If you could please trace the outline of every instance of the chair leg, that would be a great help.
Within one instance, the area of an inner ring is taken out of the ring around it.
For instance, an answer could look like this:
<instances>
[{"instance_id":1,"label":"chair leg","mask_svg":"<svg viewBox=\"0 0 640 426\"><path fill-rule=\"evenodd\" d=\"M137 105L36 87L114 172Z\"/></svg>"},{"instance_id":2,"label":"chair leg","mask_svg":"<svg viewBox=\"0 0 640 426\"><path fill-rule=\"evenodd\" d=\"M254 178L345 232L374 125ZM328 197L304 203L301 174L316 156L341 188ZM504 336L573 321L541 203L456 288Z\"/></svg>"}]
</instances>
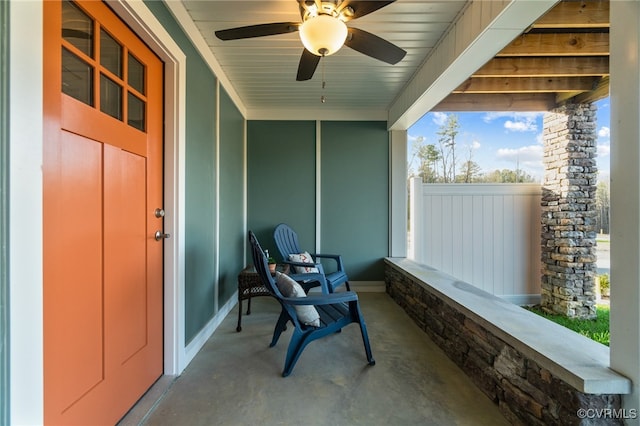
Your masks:
<instances>
[{"instance_id":1,"label":"chair leg","mask_svg":"<svg viewBox=\"0 0 640 426\"><path fill-rule=\"evenodd\" d=\"M372 355L372 351L370 345L368 334L364 318L361 312L358 302L352 302L350 309L352 310L352 314L356 314L357 321L360 327L365 350L366 355L369 365L375 365L375 360Z\"/></svg>"},{"instance_id":2,"label":"chair leg","mask_svg":"<svg viewBox=\"0 0 640 426\"><path fill-rule=\"evenodd\" d=\"M239 304L238 315L238 322L237 326L236 331L239 332L242 330L241 324L242 308L242 300L240 297L238 303Z\"/></svg>"},{"instance_id":3,"label":"chair leg","mask_svg":"<svg viewBox=\"0 0 640 426\"><path fill-rule=\"evenodd\" d=\"M307 333L303 334L294 332L294 334L291 339L287 352L284 369L282 375L284 378L290 375L300 356L304 349L308 344L311 340L308 340L309 334Z\"/></svg>"},{"instance_id":4,"label":"chair leg","mask_svg":"<svg viewBox=\"0 0 640 426\"><path fill-rule=\"evenodd\" d=\"M345 281L346 290L349 291L351 291L349 282L347 281Z\"/></svg>"},{"instance_id":5,"label":"chair leg","mask_svg":"<svg viewBox=\"0 0 640 426\"><path fill-rule=\"evenodd\" d=\"M275 346L278 341L280 336L285 329L286 331L286 324L289 319L287 313L283 308L279 317L275 327L273 337L269 347Z\"/></svg>"}]
</instances>

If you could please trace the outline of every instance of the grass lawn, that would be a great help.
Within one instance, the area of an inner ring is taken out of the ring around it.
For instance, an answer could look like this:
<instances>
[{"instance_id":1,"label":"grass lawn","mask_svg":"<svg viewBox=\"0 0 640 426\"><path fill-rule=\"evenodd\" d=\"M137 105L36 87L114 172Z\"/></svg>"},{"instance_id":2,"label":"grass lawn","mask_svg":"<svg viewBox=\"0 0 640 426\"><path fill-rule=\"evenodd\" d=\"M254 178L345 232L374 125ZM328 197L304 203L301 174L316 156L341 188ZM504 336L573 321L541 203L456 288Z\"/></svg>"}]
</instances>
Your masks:
<instances>
[{"instance_id":1,"label":"grass lawn","mask_svg":"<svg viewBox=\"0 0 640 426\"><path fill-rule=\"evenodd\" d=\"M600 304L596 306L597 310L597 318L594 320L586 320L570 319L560 315L548 314L542 311L539 306L529 307L524 307L535 313L581 334L605 345L609 346L610 335L609 328L609 305Z\"/></svg>"}]
</instances>

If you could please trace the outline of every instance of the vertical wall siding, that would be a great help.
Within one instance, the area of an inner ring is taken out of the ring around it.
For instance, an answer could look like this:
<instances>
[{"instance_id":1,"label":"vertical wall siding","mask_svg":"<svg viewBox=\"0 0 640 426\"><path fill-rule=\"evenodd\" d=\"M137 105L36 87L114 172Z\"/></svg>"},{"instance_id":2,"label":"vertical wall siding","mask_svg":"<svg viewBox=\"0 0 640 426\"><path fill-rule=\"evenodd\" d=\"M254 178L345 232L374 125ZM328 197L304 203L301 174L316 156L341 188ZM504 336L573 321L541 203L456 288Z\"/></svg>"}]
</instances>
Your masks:
<instances>
[{"instance_id":1,"label":"vertical wall siding","mask_svg":"<svg viewBox=\"0 0 640 426\"><path fill-rule=\"evenodd\" d=\"M244 118L225 91L221 88L220 99L220 129L219 134L220 142L220 168L219 201L220 215L219 238L219 306L224 305L231 297L237 289L237 274L243 268L244 242L244 181Z\"/></svg>"},{"instance_id":2,"label":"vertical wall siding","mask_svg":"<svg viewBox=\"0 0 640 426\"><path fill-rule=\"evenodd\" d=\"M353 122L339 121L322 122L321 129L321 211L320 226L321 233L320 250L325 253L341 253L350 279L354 281L382 281L384 276L383 258L389 254L389 134L386 128L386 122L373 121Z\"/></svg>"},{"instance_id":3,"label":"vertical wall siding","mask_svg":"<svg viewBox=\"0 0 640 426\"><path fill-rule=\"evenodd\" d=\"M480 184L460 185L417 184L413 182L411 198L416 197L411 213L411 239L414 248L413 259L434 267L495 295L531 295L540 293L540 211L541 185L516 184L486 185Z\"/></svg>"},{"instance_id":4,"label":"vertical wall siding","mask_svg":"<svg viewBox=\"0 0 640 426\"><path fill-rule=\"evenodd\" d=\"M9 332L9 287L8 272L9 258L8 251L9 245L8 224L9 196L8 192L9 184L8 178L9 172L9 110L8 106L9 96L8 86L9 82L9 12L10 2L0 2L0 424L9 424Z\"/></svg>"},{"instance_id":5,"label":"vertical wall siding","mask_svg":"<svg viewBox=\"0 0 640 426\"><path fill-rule=\"evenodd\" d=\"M264 249L268 249L275 258L277 253L273 237L273 228L281 222L287 223L297 231L301 243L309 252L313 252L315 247L315 159L316 133L314 121L249 121L247 127L247 167L248 171L247 206L247 214L248 228L255 233Z\"/></svg>"},{"instance_id":6,"label":"vertical wall siding","mask_svg":"<svg viewBox=\"0 0 640 426\"><path fill-rule=\"evenodd\" d=\"M274 226L281 222L289 223L297 232L302 246L311 252L315 249L316 223L319 223L320 248L323 253L341 253L351 281L382 281L384 277L383 258L389 255L389 136L385 122L322 122L320 129L320 194L316 194L316 123L293 121L248 121L248 228L255 231L264 248L275 250L272 235ZM316 219L316 198L320 200L320 217Z\"/></svg>"},{"instance_id":7,"label":"vertical wall siding","mask_svg":"<svg viewBox=\"0 0 640 426\"><path fill-rule=\"evenodd\" d=\"M216 203L216 156L216 78L193 45L162 2L146 1L146 5L163 25L183 51L187 57L186 94L186 123L185 220L185 340L187 344L209 322L216 312L217 278L215 267L215 242L218 237L215 233Z\"/></svg>"}]
</instances>

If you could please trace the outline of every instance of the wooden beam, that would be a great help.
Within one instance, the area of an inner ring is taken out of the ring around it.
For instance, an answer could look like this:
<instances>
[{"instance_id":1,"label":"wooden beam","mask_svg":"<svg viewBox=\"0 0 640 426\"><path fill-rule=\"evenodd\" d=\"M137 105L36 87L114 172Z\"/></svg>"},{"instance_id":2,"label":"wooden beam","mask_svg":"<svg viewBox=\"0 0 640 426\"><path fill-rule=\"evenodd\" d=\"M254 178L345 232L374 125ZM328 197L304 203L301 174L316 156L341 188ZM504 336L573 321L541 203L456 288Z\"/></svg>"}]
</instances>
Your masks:
<instances>
[{"instance_id":1,"label":"wooden beam","mask_svg":"<svg viewBox=\"0 0 640 426\"><path fill-rule=\"evenodd\" d=\"M516 78L510 77L504 78L470 78L453 91L453 93L531 93L554 92L580 92L591 91L597 83L600 77L534 77Z\"/></svg>"},{"instance_id":2,"label":"wooden beam","mask_svg":"<svg viewBox=\"0 0 640 426\"><path fill-rule=\"evenodd\" d=\"M579 94L572 100L580 103L594 102L605 98L609 96L609 92L610 84L609 77L601 79L598 85L592 91Z\"/></svg>"},{"instance_id":3,"label":"wooden beam","mask_svg":"<svg viewBox=\"0 0 640 426\"><path fill-rule=\"evenodd\" d=\"M529 33L527 34L522 34L496 55L497 57L512 56L609 56L609 33L557 33L553 34L545 33Z\"/></svg>"},{"instance_id":4,"label":"wooden beam","mask_svg":"<svg viewBox=\"0 0 640 426\"><path fill-rule=\"evenodd\" d=\"M555 107L555 95L551 93L537 93L533 94L451 94L430 110L434 111L461 112L464 111L470 112L477 111L548 111Z\"/></svg>"},{"instance_id":5,"label":"wooden beam","mask_svg":"<svg viewBox=\"0 0 640 426\"><path fill-rule=\"evenodd\" d=\"M496 58L491 60L471 76L476 77L551 77L574 76L602 76L609 75L609 57L553 57L551 58Z\"/></svg>"},{"instance_id":6,"label":"wooden beam","mask_svg":"<svg viewBox=\"0 0 640 426\"><path fill-rule=\"evenodd\" d=\"M531 28L542 28L546 29L551 28L606 28L610 27L609 9L609 0L584 0L582 1L563 1L559 3L546 14L533 24Z\"/></svg>"}]
</instances>

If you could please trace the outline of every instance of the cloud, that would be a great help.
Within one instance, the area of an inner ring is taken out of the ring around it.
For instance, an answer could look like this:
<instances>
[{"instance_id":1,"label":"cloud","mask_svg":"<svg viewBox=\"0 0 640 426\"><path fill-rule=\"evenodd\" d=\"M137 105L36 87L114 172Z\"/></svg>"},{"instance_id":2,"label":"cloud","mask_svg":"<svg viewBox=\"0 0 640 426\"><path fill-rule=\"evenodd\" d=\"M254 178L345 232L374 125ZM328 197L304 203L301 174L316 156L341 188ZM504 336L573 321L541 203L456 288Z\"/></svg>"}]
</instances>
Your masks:
<instances>
[{"instance_id":1,"label":"cloud","mask_svg":"<svg viewBox=\"0 0 640 426\"><path fill-rule=\"evenodd\" d=\"M597 155L598 157L602 157L609 156L610 154L610 145L608 144L598 144L597 147Z\"/></svg>"},{"instance_id":2,"label":"cloud","mask_svg":"<svg viewBox=\"0 0 640 426\"><path fill-rule=\"evenodd\" d=\"M540 145L530 145L515 149L509 148L501 148L497 150L496 156L499 160L531 166L540 167L543 154L543 147Z\"/></svg>"},{"instance_id":3,"label":"cloud","mask_svg":"<svg viewBox=\"0 0 640 426\"><path fill-rule=\"evenodd\" d=\"M598 132L598 136L604 138L610 138L610 128L605 126L602 126Z\"/></svg>"},{"instance_id":4,"label":"cloud","mask_svg":"<svg viewBox=\"0 0 640 426\"><path fill-rule=\"evenodd\" d=\"M538 121L542 115L542 113L534 112L489 112L483 115L483 121L486 123L490 123L496 120L503 119L507 119L504 123L504 127L507 131L520 132L535 132L538 128Z\"/></svg>"},{"instance_id":5,"label":"cloud","mask_svg":"<svg viewBox=\"0 0 640 426\"><path fill-rule=\"evenodd\" d=\"M481 146L480 142L476 140L473 140L471 144L471 148L475 150L480 148Z\"/></svg>"},{"instance_id":6,"label":"cloud","mask_svg":"<svg viewBox=\"0 0 640 426\"><path fill-rule=\"evenodd\" d=\"M510 131L521 132L532 132L537 131L537 124L533 121L515 121L507 120L504 124L504 128Z\"/></svg>"},{"instance_id":7,"label":"cloud","mask_svg":"<svg viewBox=\"0 0 640 426\"><path fill-rule=\"evenodd\" d=\"M446 113L438 112L434 112L433 115L433 121L436 125L441 126L445 124L447 120L448 116Z\"/></svg>"},{"instance_id":8,"label":"cloud","mask_svg":"<svg viewBox=\"0 0 640 426\"><path fill-rule=\"evenodd\" d=\"M420 138L424 138L422 136L418 135L412 135L408 134L407 137L408 142L412 142L416 141Z\"/></svg>"}]
</instances>

